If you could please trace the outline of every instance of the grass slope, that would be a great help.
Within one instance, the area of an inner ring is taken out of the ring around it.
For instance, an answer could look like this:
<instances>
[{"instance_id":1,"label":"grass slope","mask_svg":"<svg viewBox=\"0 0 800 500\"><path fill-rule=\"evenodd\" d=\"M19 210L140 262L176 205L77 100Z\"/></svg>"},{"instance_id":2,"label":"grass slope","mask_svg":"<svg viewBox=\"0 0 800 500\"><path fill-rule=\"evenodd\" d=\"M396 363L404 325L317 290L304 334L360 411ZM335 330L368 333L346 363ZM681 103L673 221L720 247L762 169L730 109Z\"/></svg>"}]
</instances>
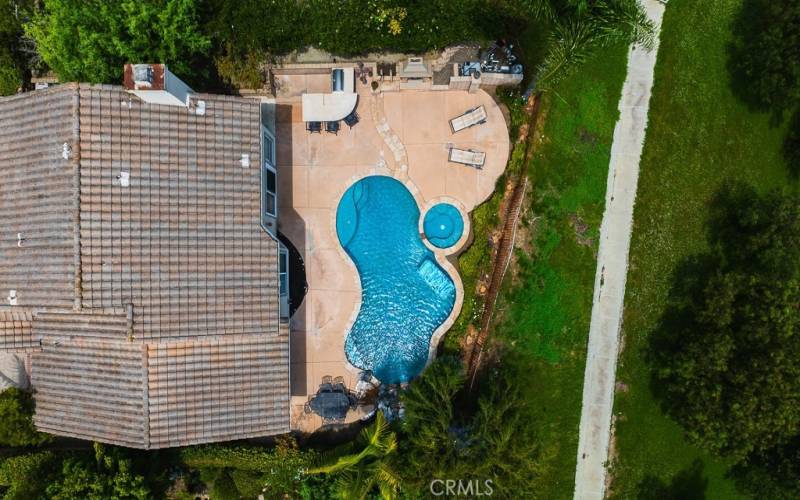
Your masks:
<instances>
[{"instance_id":1,"label":"grass slope","mask_svg":"<svg viewBox=\"0 0 800 500\"><path fill-rule=\"evenodd\" d=\"M541 499L572 499L574 483L583 376L596 261L597 236L602 215L613 129L618 117L617 107L625 75L626 47L620 46L602 50L574 76L564 80L555 93L547 95L542 108L544 121L543 139L528 169L533 191L527 201L531 205L519 235L525 248L532 248L529 256L519 251L517 271L512 284L507 283L498 303L496 334L506 350L500 362L515 365L519 385L532 409L542 447L541 472L533 481ZM581 244L572 221L577 215L587 226Z\"/></svg>"},{"instance_id":2,"label":"grass slope","mask_svg":"<svg viewBox=\"0 0 800 500\"><path fill-rule=\"evenodd\" d=\"M672 0L666 10L649 114L649 126L641 166L633 234L624 321L625 350L620 359L618 380L630 386L628 392L617 393L615 413L622 416L616 429L618 457L612 490L619 498L634 498L657 487L668 494L696 498L738 498L731 480L725 478L727 464L704 453L686 442L681 428L662 413L649 384L650 374L642 354L650 334L658 325L673 279L673 271L683 258L706 249L705 224L710 198L726 180L743 181L763 190L789 185L787 169L780 155L786 124L771 129L768 115L751 112L731 93L727 65L731 25L741 6L741 0Z\"/></svg>"}]
</instances>

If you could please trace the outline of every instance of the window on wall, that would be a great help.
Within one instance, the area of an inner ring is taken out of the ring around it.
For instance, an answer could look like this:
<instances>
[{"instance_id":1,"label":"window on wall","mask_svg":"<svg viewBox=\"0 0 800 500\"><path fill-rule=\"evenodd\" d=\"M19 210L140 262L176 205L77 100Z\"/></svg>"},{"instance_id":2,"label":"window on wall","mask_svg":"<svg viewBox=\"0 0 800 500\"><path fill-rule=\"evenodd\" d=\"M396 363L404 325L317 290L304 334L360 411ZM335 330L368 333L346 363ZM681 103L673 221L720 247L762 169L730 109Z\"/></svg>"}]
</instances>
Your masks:
<instances>
[{"instance_id":1,"label":"window on wall","mask_svg":"<svg viewBox=\"0 0 800 500\"><path fill-rule=\"evenodd\" d=\"M269 165L265 165L264 169L265 183L264 181L265 199L265 211L268 215L275 216L277 215L277 177L275 169Z\"/></svg>"},{"instance_id":2,"label":"window on wall","mask_svg":"<svg viewBox=\"0 0 800 500\"><path fill-rule=\"evenodd\" d=\"M281 249L280 254L280 267L279 271L280 289L280 295L283 296L287 295L288 291L288 253L285 249Z\"/></svg>"},{"instance_id":3,"label":"window on wall","mask_svg":"<svg viewBox=\"0 0 800 500\"><path fill-rule=\"evenodd\" d=\"M274 165L275 161L274 157L275 145L274 141L272 137L264 133L264 157L266 162L270 165Z\"/></svg>"}]
</instances>

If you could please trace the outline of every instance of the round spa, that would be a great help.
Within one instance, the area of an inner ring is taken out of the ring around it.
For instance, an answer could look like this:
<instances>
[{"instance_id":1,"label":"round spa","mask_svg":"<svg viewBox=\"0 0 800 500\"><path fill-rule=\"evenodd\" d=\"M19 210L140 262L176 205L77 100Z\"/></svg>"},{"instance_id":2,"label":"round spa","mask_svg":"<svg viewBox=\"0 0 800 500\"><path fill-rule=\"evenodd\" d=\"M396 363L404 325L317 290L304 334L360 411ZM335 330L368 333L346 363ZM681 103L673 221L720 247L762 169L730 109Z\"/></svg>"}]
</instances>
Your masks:
<instances>
[{"instance_id":1,"label":"round spa","mask_svg":"<svg viewBox=\"0 0 800 500\"><path fill-rule=\"evenodd\" d=\"M446 249L452 246L458 242L462 235L464 230L464 222L458 208L451 204L447 203L438 203L430 208L425 215L423 222L423 229L426 237L431 244L438 248Z\"/></svg>"}]
</instances>

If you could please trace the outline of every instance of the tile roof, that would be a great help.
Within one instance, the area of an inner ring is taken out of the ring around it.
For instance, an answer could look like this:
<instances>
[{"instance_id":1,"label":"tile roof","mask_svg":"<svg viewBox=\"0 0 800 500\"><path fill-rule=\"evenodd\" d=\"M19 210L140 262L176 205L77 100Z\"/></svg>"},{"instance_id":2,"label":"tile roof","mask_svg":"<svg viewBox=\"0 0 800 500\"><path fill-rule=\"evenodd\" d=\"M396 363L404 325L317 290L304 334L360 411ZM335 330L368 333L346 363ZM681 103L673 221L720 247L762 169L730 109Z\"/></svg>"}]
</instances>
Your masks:
<instances>
[{"instance_id":1,"label":"tile roof","mask_svg":"<svg viewBox=\"0 0 800 500\"><path fill-rule=\"evenodd\" d=\"M130 447L147 448L144 382L147 374L142 363L147 349L143 344L84 341L79 339L60 342L56 345L44 343L41 352L33 353L31 382L35 390L35 406L34 423L39 430L53 434L100 441Z\"/></svg>"},{"instance_id":2,"label":"tile roof","mask_svg":"<svg viewBox=\"0 0 800 500\"><path fill-rule=\"evenodd\" d=\"M284 342L275 342L265 335L228 336L191 342L179 342L148 344L148 388L150 439L152 447L181 446L205 442L240 439L288 432L289 412L288 331L280 335Z\"/></svg>"},{"instance_id":3,"label":"tile roof","mask_svg":"<svg viewBox=\"0 0 800 500\"><path fill-rule=\"evenodd\" d=\"M34 99L29 93L3 98L0 110L0 213L2 236L0 240L0 295L4 305L10 290L16 290L18 306L38 306L46 304L56 307L73 307L76 297L76 239L75 224L77 217L77 159L72 147L76 144L78 95L75 85L39 92Z\"/></svg>"},{"instance_id":4,"label":"tile roof","mask_svg":"<svg viewBox=\"0 0 800 500\"><path fill-rule=\"evenodd\" d=\"M30 309L22 309L16 308L13 310L0 310L0 350L4 350L13 351L13 350L30 348L38 346L38 341L35 341L32 332L32 324L33 314Z\"/></svg>"},{"instance_id":5,"label":"tile roof","mask_svg":"<svg viewBox=\"0 0 800 500\"><path fill-rule=\"evenodd\" d=\"M114 308L133 304L135 337L149 339L254 333L276 330L278 321L277 264L278 244L260 228L260 118L258 101L208 96L205 116L192 115L184 108L146 104L115 86L80 86L80 219L82 304L88 308ZM129 187L122 187L119 178L124 171L129 177ZM242 154L250 155L251 167L241 167Z\"/></svg>"},{"instance_id":6,"label":"tile roof","mask_svg":"<svg viewBox=\"0 0 800 500\"><path fill-rule=\"evenodd\" d=\"M257 101L233 97L204 95L205 114L201 116L184 107L149 104L115 86L72 84L0 99L0 254L0 296L16 289L17 305L0 304L0 350L32 350L32 384L35 389L36 425L46 432L134 447L153 448L268 435L289 431L289 335L279 322L278 285L278 242L260 228L260 109Z\"/></svg>"},{"instance_id":7,"label":"tile roof","mask_svg":"<svg viewBox=\"0 0 800 500\"><path fill-rule=\"evenodd\" d=\"M283 329L277 338L266 335L234 335L190 341L139 343L73 339L55 342L44 341L41 351L32 353L32 384L36 389L36 410L34 421L38 429L55 434L101 441L135 448L159 448L272 435L289 431L288 331Z\"/></svg>"}]
</instances>

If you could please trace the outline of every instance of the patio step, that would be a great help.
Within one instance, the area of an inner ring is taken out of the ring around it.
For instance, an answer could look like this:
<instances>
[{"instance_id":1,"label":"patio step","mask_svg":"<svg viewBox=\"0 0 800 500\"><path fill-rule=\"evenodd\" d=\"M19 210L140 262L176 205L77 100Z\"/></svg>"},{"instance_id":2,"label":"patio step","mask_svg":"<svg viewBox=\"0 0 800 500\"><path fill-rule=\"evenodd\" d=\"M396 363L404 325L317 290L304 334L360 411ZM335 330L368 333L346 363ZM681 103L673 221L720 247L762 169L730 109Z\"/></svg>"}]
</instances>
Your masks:
<instances>
[{"instance_id":1,"label":"patio step","mask_svg":"<svg viewBox=\"0 0 800 500\"><path fill-rule=\"evenodd\" d=\"M395 161L395 167L393 170L394 176L403 177L407 176L408 168L408 158L405 146L400 138L391 128L389 124L384 111L382 94L373 95L370 101L370 110L374 124L379 135L391 151Z\"/></svg>"}]
</instances>

